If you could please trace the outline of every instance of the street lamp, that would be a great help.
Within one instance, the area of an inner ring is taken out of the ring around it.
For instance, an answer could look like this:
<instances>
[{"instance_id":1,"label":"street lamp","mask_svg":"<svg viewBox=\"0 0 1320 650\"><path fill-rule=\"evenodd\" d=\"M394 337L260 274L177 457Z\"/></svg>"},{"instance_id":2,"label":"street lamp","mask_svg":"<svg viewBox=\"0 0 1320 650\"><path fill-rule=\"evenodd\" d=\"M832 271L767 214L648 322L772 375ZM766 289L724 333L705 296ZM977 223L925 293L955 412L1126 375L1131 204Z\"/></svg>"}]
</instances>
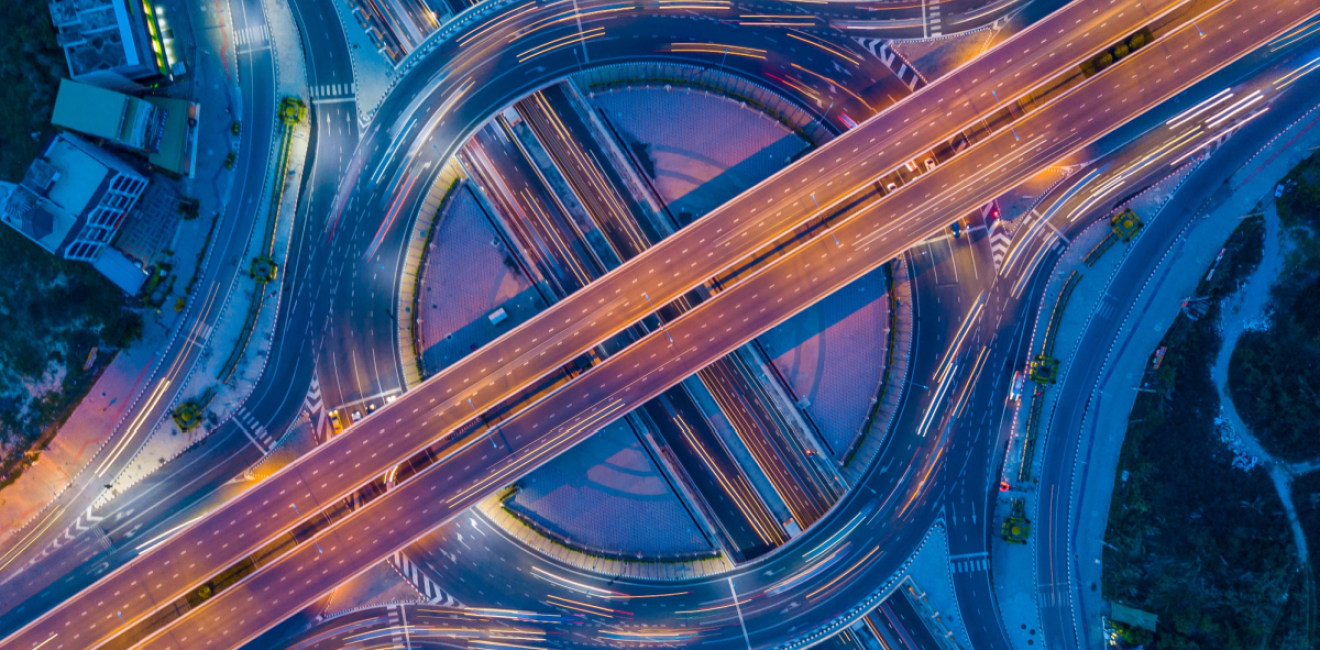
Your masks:
<instances>
[{"instance_id":1,"label":"street lamp","mask_svg":"<svg viewBox=\"0 0 1320 650\"><path fill-rule=\"evenodd\" d=\"M648 293L644 292L644 297L651 306L652 311L655 311L659 323L661 328L666 334L672 346L674 343L672 336L669 332L661 316L650 298Z\"/></svg>"},{"instance_id":2,"label":"street lamp","mask_svg":"<svg viewBox=\"0 0 1320 650\"><path fill-rule=\"evenodd\" d=\"M822 215L822 222L830 233L837 246L841 247L841 244L829 223L826 217ZM820 207L817 201L815 194L810 195L819 213Z\"/></svg>"},{"instance_id":3,"label":"street lamp","mask_svg":"<svg viewBox=\"0 0 1320 650\"><path fill-rule=\"evenodd\" d=\"M498 449L498 446L493 439L492 434L497 425L488 428L487 433L487 438L491 443L493 448ZM481 414L475 407L470 396L467 401L479 419L481 419Z\"/></svg>"},{"instance_id":4,"label":"street lamp","mask_svg":"<svg viewBox=\"0 0 1320 650\"><path fill-rule=\"evenodd\" d=\"M318 550L318 554L323 554L323 551L318 542L314 538L312 541ZM302 518L300 511L295 504L290 503L290 507L294 509L299 518Z\"/></svg>"},{"instance_id":5,"label":"street lamp","mask_svg":"<svg viewBox=\"0 0 1320 650\"><path fill-rule=\"evenodd\" d=\"M992 89L992 94L995 98L998 105L1002 108L1002 102L997 96L997 92ZM1021 141L1011 123L1010 124L1010 129L1014 136L1016 141ZM1011 117L1011 110L1010 112L1010 119Z\"/></svg>"}]
</instances>

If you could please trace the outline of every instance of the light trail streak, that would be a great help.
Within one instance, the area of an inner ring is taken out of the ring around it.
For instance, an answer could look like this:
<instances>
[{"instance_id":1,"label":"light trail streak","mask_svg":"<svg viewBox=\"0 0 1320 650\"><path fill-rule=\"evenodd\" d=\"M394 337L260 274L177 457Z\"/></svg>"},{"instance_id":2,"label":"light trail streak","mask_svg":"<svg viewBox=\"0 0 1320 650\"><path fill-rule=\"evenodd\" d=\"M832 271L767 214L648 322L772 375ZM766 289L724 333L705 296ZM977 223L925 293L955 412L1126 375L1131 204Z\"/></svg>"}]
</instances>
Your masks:
<instances>
[{"instance_id":1,"label":"light trail streak","mask_svg":"<svg viewBox=\"0 0 1320 650\"><path fill-rule=\"evenodd\" d=\"M987 293L983 291L974 302L972 307L949 347L949 351L935 372L936 381L943 381L952 361L958 356L960 349L973 325L979 316L987 301Z\"/></svg>"},{"instance_id":2,"label":"light trail streak","mask_svg":"<svg viewBox=\"0 0 1320 650\"><path fill-rule=\"evenodd\" d=\"M710 43L672 43L660 48L660 52L683 53L689 53L724 54L764 60L766 51L762 49Z\"/></svg>"},{"instance_id":3,"label":"light trail streak","mask_svg":"<svg viewBox=\"0 0 1320 650\"><path fill-rule=\"evenodd\" d=\"M938 411L938 406L942 401L951 383L946 376L946 380L939 384L936 394L927 408L926 414L923 417L918 429L918 436L924 438L927 436L928 430ZM950 374L955 373L960 364L954 363L949 369Z\"/></svg>"},{"instance_id":4,"label":"light trail streak","mask_svg":"<svg viewBox=\"0 0 1320 650\"><path fill-rule=\"evenodd\" d=\"M205 517L205 515L200 515L169 530L141 545L135 548L136 551L142 551L154 546L170 537L176 532Z\"/></svg>"},{"instance_id":5,"label":"light trail streak","mask_svg":"<svg viewBox=\"0 0 1320 650\"><path fill-rule=\"evenodd\" d=\"M518 63L523 63L562 48L573 46L605 35L604 27L597 27L554 40L531 49L517 55Z\"/></svg>"},{"instance_id":6,"label":"light trail streak","mask_svg":"<svg viewBox=\"0 0 1320 650\"><path fill-rule=\"evenodd\" d=\"M856 66L860 65L860 60L807 33L794 30L790 30L787 34L790 38L806 43L832 54Z\"/></svg>"},{"instance_id":7,"label":"light trail streak","mask_svg":"<svg viewBox=\"0 0 1320 650\"><path fill-rule=\"evenodd\" d=\"M875 555L879 550L879 546L874 546L868 553L852 565L843 571L831 581L807 594L805 598L813 599L818 595L834 586L871 561L873 557L878 560L883 554L882 552L880 556Z\"/></svg>"},{"instance_id":8,"label":"light trail streak","mask_svg":"<svg viewBox=\"0 0 1320 650\"><path fill-rule=\"evenodd\" d=\"M956 420L961 417L961 413L970 398L972 393L971 389L976 383L983 368L983 365L990 349L986 346L979 355L967 382L958 402L952 410L953 414L952 418Z\"/></svg>"},{"instance_id":9,"label":"light trail streak","mask_svg":"<svg viewBox=\"0 0 1320 650\"><path fill-rule=\"evenodd\" d=\"M763 593L773 596L786 592L825 572L830 568L848 556L851 543L850 542L843 545L817 562L810 563L802 570L789 576L766 589Z\"/></svg>"},{"instance_id":10,"label":"light trail streak","mask_svg":"<svg viewBox=\"0 0 1320 650\"><path fill-rule=\"evenodd\" d=\"M851 521L832 536L820 544L814 549L804 554L803 558L808 561L814 560L818 556L833 549L839 543L849 534L859 526L870 513L874 506L873 502L868 502Z\"/></svg>"},{"instance_id":11,"label":"light trail streak","mask_svg":"<svg viewBox=\"0 0 1320 650\"><path fill-rule=\"evenodd\" d=\"M1317 58L1305 64L1300 68L1282 77L1274 82L1277 90L1281 90L1294 83L1302 77L1320 67L1320 58Z\"/></svg>"},{"instance_id":12,"label":"light trail streak","mask_svg":"<svg viewBox=\"0 0 1320 650\"><path fill-rule=\"evenodd\" d=\"M874 111L874 108L865 100L844 86L825 76L805 68L793 62L792 67L806 73L821 79L833 86L841 90L858 101L869 110Z\"/></svg>"},{"instance_id":13,"label":"light trail streak","mask_svg":"<svg viewBox=\"0 0 1320 650\"><path fill-rule=\"evenodd\" d=\"M756 515L762 514L761 509L754 507L754 493L744 493L735 482L727 477L696 438L691 428L680 416L673 419L691 446L711 470L711 475L715 477L727 494L753 527L758 536L765 542L778 545L786 541L778 534L778 530L773 522L768 523Z\"/></svg>"},{"instance_id":14,"label":"light trail streak","mask_svg":"<svg viewBox=\"0 0 1320 650\"><path fill-rule=\"evenodd\" d=\"M528 12L537 10L538 8L534 2L530 2L509 9L509 14L498 20L490 22L488 25L456 40L460 48L465 46L473 40L501 27Z\"/></svg>"},{"instance_id":15,"label":"light trail streak","mask_svg":"<svg viewBox=\"0 0 1320 650\"><path fill-rule=\"evenodd\" d=\"M1230 88L1225 88L1218 93L1176 115L1165 123L1171 129L1175 128L1188 121L1200 114L1229 99L1234 95Z\"/></svg>"},{"instance_id":16,"label":"light trail streak","mask_svg":"<svg viewBox=\"0 0 1320 650\"><path fill-rule=\"evenodd\" d=\"M1264 99L1262 92L1259 89L1252 94L1212 117L1207 120L1206 124L1208 128L1215 128L1229 119L1247 108Z\"/></svg>"},{"instance_id":17,"label":"light trail streak","mask_svg":"<svg viewBox=\"0 0 1320 650\"><path fill-rule=\"evenodd\" d=\"M779 76L767 71L765 75L809 97L818 103L824 103L819 94L809 87L799 82L783 77ZM829 204L824 208L827 210L832 208L837 201ZM861 186L871 185L871 182L861 184Z\"/></svg>"}]
</instances>

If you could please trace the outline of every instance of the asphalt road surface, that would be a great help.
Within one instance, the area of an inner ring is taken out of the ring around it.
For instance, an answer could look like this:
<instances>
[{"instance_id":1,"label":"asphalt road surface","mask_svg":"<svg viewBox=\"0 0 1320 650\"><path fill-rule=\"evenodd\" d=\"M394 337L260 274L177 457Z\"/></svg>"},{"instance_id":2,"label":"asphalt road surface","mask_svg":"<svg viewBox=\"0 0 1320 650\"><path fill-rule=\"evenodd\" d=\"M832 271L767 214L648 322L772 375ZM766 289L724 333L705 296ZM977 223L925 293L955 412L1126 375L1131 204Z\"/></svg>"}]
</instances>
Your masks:
<instances>
[{"instance_id":1,"label":"asphalt road surface","mask_svg":"<svg viewBox=\"0 0 1320 650\"><path fill-rule=\"evenodd\" d=\"M875 219L852 219L834 229L848 245L841 260L834 255L841 246L822 237L669 325L675 344L663 336L650 336L495 429L471 437L438 464L320 536L316 546L303 545L230 590L218 595L198 614L186 618L145 647L183 647L198 637L239 644L359 571L356 557L372 562L403 546L437 519L452 516L482 496L520 476L695 370L808 304L910 246L932 230L921 216L901 220L900 215L922 215L942 228L941 209L958 215L1017 183L1035 170L1125 122L1126 112L1095 111L1115 97L1137 98L1126 109L1138 113L1179 91L1319 10L1285 2L1278 12L1246 25L1232 2L1199 22L1209 35L1235 27L1235 42L1202 39L1189 27L1156 44L1074 93L1067 105L1044 108L1017 123L1026 141L1001 133L974 150L924 177L864 214ZM758 646L799 642L801 630L783 630L787 621L757 619L751 633ZM912 497L885 514L901 516L923 491L943 453L939 446L904 488ZM842 579L880 564L879 546L865 545L872 550L849 570L813 593L836 596L855 582ZM988 172L917 198L918 189L1001 159L1009 159ZM953 412L932 421L938 428L918 430L942 439L954 429ZM285 595L266 595L291 576L310 576ZM1200 46L1192 71L1179 69L1183 49ZM1145 73L1132 64L1153 60L1168 67ZM739 618L765 616L767 610L737 607ZM1078 129L1076 114L1091 115L1084 129ZM450 495L444 502L420 500L433 494ZM411 502L419 502L423 509L399 514ZM781 310L776 305L795 294L802 295ZM563 422L545 434L538 430L554 422ZM816 623L823 618L819 610L809 611ZM756 313L739 309L764 304ZM232 613L241 609L241 620L235 624ZM845 602L857 603L856 593Z\"/></svg>"},{"instance_id":2,"label":"asphalt road surface","mask_svg":"<svg viewBox=\"0 0 1320 650\"><path fill-rule=\"evenodd\" d=\"M633 283L654 273L657 265L693 246L701 246L711 254L677 270L685 278L648 282L649 293L656 304L664 304L757 248L743 233L759 231L759 243L764 243L814 213L800 205L814 193L826 210L839 197L852 193L853 186L836 188L813 168L821 161L848 171L844 175L886 172L928 148L928 144L914 145L922 130L899 119L939 108L946 88L957 94L974 95L978 89L1003 88L1009 97L1032 87L1017 72L1041 73L1028 63L1041 64L1026 54L1031 50L1041 60L1060 59L1057 70L1067 69L1084 55L1079 54L1062 64L1066 56L1047 57L1046 52L1063 50L1085 54L1107 44L1112 37L1098 34L1104 30L1087 28L1103 23L1120 35L1147 22L1149 15L1124 10L1113 1L1097 14L1073 4L1011 39L996 50L914 95L901 109L886 112L752 190L730 204L694 224L594 284L563 301L531 323L487 347L368 419L352 432L318 448L295 465L270 478L220 510L208 520L221 525L226 518L232 520L236 528L251 530L212 552L205 562L189 561L191 572L164 582L144 584L146 567L182 561L191 540L204 539L221 531L199 522L181 533L178 537L148 552L142 559L119 569L97 585L41 618L38 623L5 641L22 643L24 637L38 643L49 638L49 631L61 629L60 618L83 610L77 603L104 600L97 592L111 595L119 591L124 609L105 613L106 618L99 628L110 634L121 613L127 621L134 621L152 609L146 602L167 603L181 596L188 588L250 553L258 544L292 527L300 518L291 508L260 512L261 521L249 521L241 526L235 516L250 509L246 504L279 503L298 505L298 512L316 512L428 444L433 437L407 432L389 448L410 448L407 453L385 455L393 458L350 477L361 480L315 484L303 478L303 467L311 477L322 470L310 468L323 461L326 473L335 469L336 456L343 469L348 458L339 454L351 450L356 438L368 438L367 431L390 418L390 412L402 413L431 404L433 387L444 384L444 395L452 395L454 387L469 384L482 387L471 392L462 390L435 413L438 419L448 414L450 419L427 425L430 431L449 431L471 418L469 399L484 408L569 360L594 343L630 324L649 311L649 302L630 295ZM978 95L959 106L950 106L942 118L931 118L945 127L942 138L998 104ZM847 151L847 144L872 135L880 142L857 147L861 154ZM761 203L760 198L767 195L771 208L753 208L749 214L738 217L739 207ZM1039 45L1029 42L1037 34L1052 34ZM503 375L491 380L486 368L492 366ZM1057 37L1061 29L1065 33L1084 32L1069 39ZM129 588L145 597L123 599ZM558 328L554 324L565 314L576 314L578 319L565 318ZM774 207L792 208L795 202L799 206L767 216ZM561 352L548 363L541 361L552 352ZM438 127L445 113L430 118ZM379 121L370 134L381 136ZM333 230L337 222L332 214L328 227ZM453 105L449 101L438 106L442 111ZM461 66L468 63L458 59L449 63ZM521 355L507 362L504 357L515 354ZM908 146L895 156L906 139ZM549 38L558 32L550 31L542 37ZM550 339L541 341L542 330ZM987 74L985 79L968 75ZM785 193L774 191L787 185ZM993 77L987 67L998 72ZM1072 19L1081 14L1086 20ZM159 584L160 592L150 589ZM793 218L781 216L787 211Z\"/></svg>"}]
</instances>

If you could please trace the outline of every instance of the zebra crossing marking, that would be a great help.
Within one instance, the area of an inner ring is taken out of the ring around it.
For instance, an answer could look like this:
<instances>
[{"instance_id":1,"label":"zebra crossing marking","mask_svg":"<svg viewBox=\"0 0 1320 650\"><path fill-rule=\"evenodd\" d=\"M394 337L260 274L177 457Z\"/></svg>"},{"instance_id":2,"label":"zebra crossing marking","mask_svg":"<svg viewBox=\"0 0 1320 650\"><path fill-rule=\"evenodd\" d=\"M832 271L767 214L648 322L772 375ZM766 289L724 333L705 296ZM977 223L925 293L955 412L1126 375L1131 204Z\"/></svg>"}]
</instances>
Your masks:
<instances>
[{"instance_id":1,"label":"zebra crossing marking","mask_svg":"<svg viewBox=\"0 0 1320 650\"><path fill-rule=\"evenodd\" d=\"M1063 600L1059 591L1052 585L1043 585L1040 587L1041 593L1041 601L1044 606L1057 606L1061 605Z\"/></svg>"},{"instance_id":2,"label":"zebra crossing marking","mask_svg":"<svg viewBox=\"0 0 1320 650\"><path fill-rule=\"evenodd\" d=\"M1097 312L1096 317L1099 319L1107 319L1115 312L1115 304L1112 300L1112 297L1107 292L1102 299L1100 307Z\"/></svg>"},{"instance_id":3,"label":"zebra crossing marking","mask_svg":"<svg viewBox=\"0 0 1320 650\"><path fill-rule=\"evenodd\" d=\"M984 558L978 558L980 559L961 560L953 562L954 573L966 573L978 571L984 571L988 569L988 561Z\"/></svg>"},{"instance_id":4,"label":"zebra crossing marking","mask_svg":"<svg viewBox=\"0 0 1320 650\"><path fill-rule=\"evenodd\" d=\"M240 46L247 45L264 44L268 43L268 32L265 24L259 24L254 26L244 28L235 32L235 37L236 43Z\"/></svg>"},{"instance_id":5,"label":"zebra crossing marking","mask_svg":"<svg viewBox=\"0 0 1320 650\"><path fill-rule=\"evenodd\" d=\"M240 407L232 418L238 427L260 451L263 455L270 452L274 445L274 441L263 426L245 409Z\"/></svg>"},{"instance_id":6,"label":"zebra crossing marking","mask_svg":"<svg viewBox=\"0 0 1320 650\"><path fill-rule=\"evenodd\" d=\"M942 36L942 26L940 15L940 9L939 0L931 0L928 12L929 35L932 37L938 37Z\"/></svg>"},{"instance_id":7,"label":"zebra crossing marking","mask_svg":"<svg viewBox=\"0 0 1320 650\"><path fill-rule=\"evenodd\" d=\"M322 103L336 101L351 101L355 99L356 91L355 84L350 83L348 84L322 84L311 87L309 91L313 102Z\"/></svg>"},{"instance_id":8,"label":"zebra crossing marking","mask_svg":"<svg viewBox=\"0 0 1320 650\"><path fill-rule=\"evenodd\" d=\"M401 610L402 606L395 604L388 607L391 635L392 648L406 648L407 644L404 635Z\"/></svg>"},{"instance_id":9,"label":"zebra crossing marking","mask_svg":"<svg viewBox=\"0 0 1320 650\"><path fill-rule=\"evenodd\" d=\"M896 52L890 48L890 40L872 37L853 37L862 47L880 59L910 90L914 92L927 84L926 80Z\"/></svg>"},{"instance_id":10,"label":"zebra crossing marking","mask_svg":"<svg viewBox=\"0 0 1320 650\"><path fill-rule=\"evenodd\" d=\"M389 560L392 567L411 585L424 597L429 604L453 607L462 607L458 601L445 592L420 570L403 552L399 551L394 553Z\"/></svg>"}]
</instances>

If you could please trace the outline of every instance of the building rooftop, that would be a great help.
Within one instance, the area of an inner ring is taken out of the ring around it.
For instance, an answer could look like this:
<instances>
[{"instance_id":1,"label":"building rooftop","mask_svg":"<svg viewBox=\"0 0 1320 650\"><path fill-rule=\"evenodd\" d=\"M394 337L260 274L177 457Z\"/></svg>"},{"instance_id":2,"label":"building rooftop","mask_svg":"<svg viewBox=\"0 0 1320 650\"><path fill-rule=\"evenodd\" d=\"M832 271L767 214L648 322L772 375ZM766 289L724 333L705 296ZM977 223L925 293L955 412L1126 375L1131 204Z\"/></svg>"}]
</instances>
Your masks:
<instances>
[{"instance_id":1,"label":"building rooftop","mask_svg":"<svg viewBox=\"0 0 1320 650\"><path fill-rule=\"evenodd\" d=\"M197 135L196 122L189 124L195 105L183 99L160 97L146 97L145 101L164 112L165 116L158 150L148 156L149 162L158 167L180 175L192 176L196 155L196 145Z\"/></svg>"},{"instance_id":2,"label":"building rooftop","mask_svg":"<svg viewBox=\"0 0 1320 650\"><path fill-rule=\"evenodd\" d=\"M61 246L69 232L77 222L77 217L35 193L25 186L12 187L0 213L0 217L9 225L24 234L44 248L53 252Z\"/></svg>"},{"instance_id":3,"label":"building rooftop","mask_svg":"<svg viewBox=\"0 0 1320 650\"><path fill-rule=\"evenodd\" d=\"M58 171L45 196L56 204L75 214L81 213L96 194L103 180L111 172L106 165L67 137L57 137L52 142L42 158Z\"/></svg>"},{"instance_id":4,"label":"building rooftop","mask_svg":"<svg viewBox=\"0 0 1320 650\"><path fill-rule=\"evenodd\" d=\"M53 22L58 31L57 41L65 49L71 71L75 76L102 70L110 70L130 63L118 22L115 9L111 0L54 0L49 4Z\"/></svg>"},{"instance_id":5,"label":"building rooftop","mask_svg":"<svg viewBox=\"0 0 1320 650\"><path fill-rule=\"evenodd\" d=\"M83 212L99 198L106 178L111 172L111 165L119 164L113 156L73 134L56 135L40 157L33 161L19 185L0 189L0 199L5 198L0 216L5 222L52 252L57 252L66 240Z\"/></svg>"},{"instance_id":6,"label":"building rooftop","mask_svg":"<svg viewBox=\"0 0 1320 650\"><path fill-rule=\"evenodd\" d=\"M53 23L57 30L57 42L64 48L71 75L75 78L87 78L101 86L114 77L104 77L97 73L110 73L127 82L159 75L167 75L167 64L159 52L153 49L152 39L157 36L156 23L145 6L122 0L49 0L48 4ZM111 81L112 86L119 87L125 84Z\"/></svg>"},{"instance_id":7,"label":"building rooftop","mask_svg":"<svg viewBox=\"0 0 1320 650\"><path fill-rule=\"evenodd\" d=\"M166 110L152 102L84 83L62 79L51 119L52 124L113 142L120 145L149 153L159 151L166 123Z\"/></svg>"}]
</instances>

